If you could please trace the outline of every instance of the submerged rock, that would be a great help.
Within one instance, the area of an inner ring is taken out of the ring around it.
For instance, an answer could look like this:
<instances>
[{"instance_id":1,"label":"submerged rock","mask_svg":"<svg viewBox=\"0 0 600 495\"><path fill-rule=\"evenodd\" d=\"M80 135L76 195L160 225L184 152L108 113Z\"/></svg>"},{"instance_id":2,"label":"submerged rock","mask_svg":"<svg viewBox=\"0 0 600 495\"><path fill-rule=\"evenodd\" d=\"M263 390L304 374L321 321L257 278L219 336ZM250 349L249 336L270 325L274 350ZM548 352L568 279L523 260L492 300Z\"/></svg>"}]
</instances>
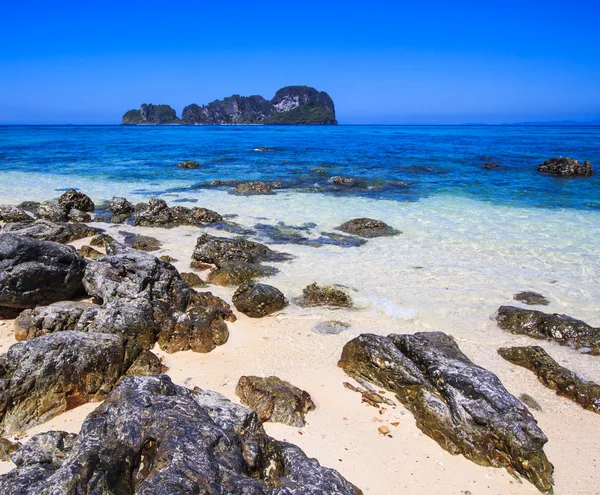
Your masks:
<instances>
[{"instance_id":1,"label":"submerged rock","mask_svg":"<svg viewBox=\"0 0 600 495\"><path fill-rule=\"evenodd\" d=\"M255 376L243 376L239 379L236 389L236 394L240 399L241 403L249 407L257 413L261 421L279 422L294 427L303 427L305 423L305 414L316 407L309 393L298 388L293 385L274 376L264 378Z\"/></svg>"},{"instance_id":2,"label":"submerged rock","mask_svg":"<svg viewBox=\"0 0 600 495\"><path fill-rule=\"evenodd\" d=\"M50 241L65 244L87 237L97 235L103 232L101 228L90 227L84 224L74 223L56 223L45 220L35 220L37 221L22 223L24 222L7 224L4 228L4 232L16 234L20 236L25 236L44 241Z\"/></svg>"},{"instance_id":3,"label":"submerged rock","mask_svg":"<svg viewBox=\"0 0 600 495\"><path fill-rule=\"evenodd\" d=\"M491 162L486 162L488 163L483 164L483 169L494 169L499 167L499 164Z\"/></svg>"},{"instance_id":4,"label":"submerged rock","mask_svg":"<svg viewBox=\"0 0 600 495\"><path fill-rule=\"evenodd\" d=\"M557 395L565 397L577 403L583 408L600 414L600 385L583 379L573 372L561 366L553 359L547 353L544 349L538 346L502 348L497 351L503 358L515 364L533 371L541 382L547 387L556 391Z\"/></svg>"},{"instance_id":5,"label":"submerged rock","mask_svg":"<svg viewBox=\"0 0 600 495\"><path fill-rule=\"evenodd\" d=\"M235 292L232 299L233 303L237 310L253 318L258 318L266 316L282 309L286 306L287 302L283 293L273 286L258 283L248 282L241 285Z\"/></svg>"},{"instance_id":6,"label":"submerged rock","mask_svg":"<svg viewBox=\"0 0 600 495\"><path fill-rule=\"evenodd\" d=\"M129 202L126 198L120 197L113 197L109 204L109 210L112 215L123 217L121 216L128 216L134 213L135 210L133 204Z\"/></svg>"},{"instance_id":7,"label":"submerged rock","mask_svg":"<svg viewBox=\"0 0 600 495\"><path fill-rule=\"evenodd\" d=\"M316 306L349 307L353 307L353 300L346 290L338 286L330 285L324 285L320 286L316 283L312 283L303 289L303 293L302 297L295 300L296 303L301 306L311 307Z\"/></svg>"},{"instance_id":8,"label":"submerged rock","mask_svg":"<svg viewBox=\"0 0 600 495\"><path fill-rule=\"evenodd\" d=\"M2 204L4 205L0 205L0 221L5 222L33 222L34 218L29 215L21 208L10 205L6 205Z\"/></svg>"},{"instance_id":9,"label":"submerged rock","mask_svg":"<svg viewBox=\"0 0 600 495\"><path fill-rule=\"evenodd\" d=\"M266 434L255 412L233 403L215 392L187 389L173 384L167 375L158 376L125 378L99 407L87 417L75 442L52 457L56 462L46 462L47 456L27 456L14 471L0 477L0 492L6 495L37 495L41 493L146 495L153 494L222 494L305 495L362 495L361 491L348 482L336 471L323 467L314 459L310 459L295 445L275 440ZM15 455L29 448L30 440Z\"/></svg>"},{"instance_id":10,"label":"submerged rock","mask_svg":"<svg viewBox=\"0 0 600 495\"><path fill-rule=\"evenodd\" d=\"M344 232L366 238L371 238L385 236L394 236L400 234L401 232L389 226L382 221L368 218L358 218L346 222L335 229L340 230Z\"/></svg>"},{"instance_id":11,"label":"submerged rock","mask_svg":"<svg viewBox=\"0 0 600 495\"><path fill-rule=\"evenodd\" d=\"M460 350L452 338L440 331L410 335L391 335L387 337L369 334L360 335L345 345L338 365L351 376L359 380L367 380L396 393L396 397L412 412L420 429L452 454L461 454L478 464L511 468L529 480L543 493L552 493L552 467L542 449L547 439L526 407L506 390L494 374L474 364Z\"/></svg>"},{"instance_id":12,"label":"submerged rock","mask_svg":"<svg viewBox=\"0 0 600 495\"><path fill-rule=\"evenodd\" d=\"M94 203L88 196L83 193L70 189L60 196L58 203L64 207L68 211L75 209L80 210L83 212L93 212L95 207Z\"/></svg>"},{"instance_id":13,"label":"submerged rock","mask_svg":"<svg viewBox=\"0 0 600 495\"><path fill-rule=\"evenodd\" d=\"M0 236L0 306L15 308L32 308L38 305L44 305L63 300L68 300L84 294L82 281L86 266L86 261L71 248L57 243L40 241L27 237L3 233Z\"/></svg>"},{"instance_id":14,"label":"submerged rock","mask_svg":"<svg viewBox=\"0 0 600 495\"><path fill-rule=\"evenodd\" d=\"M177 167L183 169L196 169L201 167L200 163L193 161L185 161L183 162L178 164Z\"/></svg>"},{"instance_id":15,"label":"submerged rock","mask_svg":"<svg viewBox=\"0 0 600 495\"><path fill-rule=\"evenodd\" d=\"M544 296L536 292L530 291L527 291L518 293L513 296L514 300L516 300L528 305L547 305L551 302Z\"/></svg>"},{"instance_id":16,"label":"submerged rock","mask_svg":"<svg viewBox=\"0 0 600 495\"><path fill-rule=\"evenodd\" d=\"M251 182L245 182L237 184L234 190L234 194L243 195L251 195L270 194L274 193L273 189L270 183L257 181Z\"/></svg>"},{"instance_id":17,"label":"submerged rock","mask_svg":"<svg viewBox=\"0 0 600 495\"><path fill-rule=\"evenodd\" d=\"M340 176L333 176L328 180L332 183L337 185L350 186L354 186L358 184L358 183L357 179L353 178L346 177Z\"/></svg>"},{"instance_id":18,"label":"submerged rock","mask_svg":"<svg viewBox=\"0 0 600 495\"><path fill-rule=\"evenodd\" d=\"M235 261L222 263L220 267L213 270L209 273L207 281L212 284L224 286L238 286L246 282L254 281L258 278L272 276L279 272L275 267L265 266L254 263L249 263L241 261Z\"/></svg>"},{"instance_id":19,"label":"submerged rock","mask_svg":"<svg viewBox=\"0 0 600 495\"><path fill-rule=\"evenodd\" d=\"M20 341L40 336L58 331L74 330L83 312L94 305L84 301L62 301L45 306L39 306L32 309L26 309L17 317L14 323L14 335L16 340Z\"/></svg>"},{"instance_id":20,"label":"submerged rock","mask_svg":"<svg viewBox=\"0 0 600 495\"><path fill-rule=\"evenodd\" d=\"M503 306L499 308L496 320L500 328L511 333L526 335L538 339L552 340L562 345L568 345L583 352L596 355L600 354L600 328L595 328L580 320L561 314L549 314L538 311L509 306Z\"/></svg>"},{"instance_id":21,"label":"submerged rock","mask_svg":"<svg viewBox=\"0 0 600 495\"><path fill-rule=\"evenodd\" d=\"M0 356L0 427L4 433L11 433L29 428L44 422L61 413L89 401L101 399L111 390L123 371L124 343L121 337L114 335L84 333L67 331L55 333L23 341L11 346L6 354Z\"/></svg>"},{"instance_id":22,"label":"submerged rock","mask_svg":"<svg viewBox=\"0 0 600 495\"><path fill-rule=\"evenodd\" d=\"M586 177L594 175L592 165L589 161L585 161L583 164L576 160L566 157L568 158L553 158L544 162L538 166L537 170L541 172L564 177L573 176L579 176Z\"/></svg>"}]
</instances>

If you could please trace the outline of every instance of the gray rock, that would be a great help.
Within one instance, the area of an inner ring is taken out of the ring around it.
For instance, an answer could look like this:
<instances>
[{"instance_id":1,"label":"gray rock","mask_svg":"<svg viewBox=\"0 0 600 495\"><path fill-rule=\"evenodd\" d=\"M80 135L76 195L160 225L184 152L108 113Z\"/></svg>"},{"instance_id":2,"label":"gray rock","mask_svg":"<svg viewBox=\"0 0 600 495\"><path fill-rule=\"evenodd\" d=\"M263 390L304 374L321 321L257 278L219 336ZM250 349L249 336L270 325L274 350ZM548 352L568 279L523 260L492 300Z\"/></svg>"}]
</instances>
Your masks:
<instances>
[{"instance_id":1,"label":"gray rock","mask_svg":"<svg viewBox=\"0 0 600 495\"><path fill-rule=\"evenodd\" d=\"M29 215L22 209L11 205L0 205L0 221L7 222L33 222L34 218Z\"/></svg>"},{"instance_id":2,"label":"gray rock","mask_svg":"<svg viewBox=\"0 0 600 495\"><path fill-rule=\"evenodd\" d=\"M342 333L350 327L349 324L341 321L333 320L324 322L320 322L312 327L312 331L318 334L325 335L329 335Z\"/></svg>"},{"instance_id":3,"label":"gray rock","mask_svg":"<svg viewBox=\"0 0 600 495\"><path fill-rule=\"evenodd\" d=\"M74 208L69 211L68 217L71 222L91 222L92 220L92 216L87 213L77 209Z\"/></svg>"},{"instance_id":4,"label":"gray rock","mask_svg":"<svg viewBox=\"0 0 600 495\"><path fill-rule=\"evenodd\" d=\"M95 206L92 200L86 195L73 189L70 189L60 196L58 203L64 207L68 211L75 209L80 210L83 212L93 212Z\"/></svg>"},{"instance_id":5,"label":"gray rock","mask_svg":"<svg viewBox=\"0 0 600 495\"><path fill-rule=\"evenodd\" d=\"M272 286L258 283L248 282L241 285L235 292L232 299L233 303L237 310L253 318L258 318L266 316L282 309L286 306L287 302L282 292Z\"/></svg>"},{"instance_id":6,"label":"gray rock","mask_svg":"<svg viewBox=\"0 0 600 495\"><path fill-rule=\"evenodd\" d=\"M566 157L568 158L553 158L544 162L538 166L537 171L563 177L576 176L588 177L593 175L593 171L592 164L588 161L586 161L582 164L576 160Z\"/></svg>"},{"instance_id":7,"label":"gray rock","mask_svg":"<svg viewBox=\"0 0 600 495\"><path fill-rule=\"evenodd\" d=\"M254 181L252 182L245 182L237 184L234 190L234 194L243 195L258 195L273 194L274 192L272 186L266 182Z\"/></svg>"},{"instance_id":8,"label":"gray rock","mask_svg":"<svg viewBox=\"0 0 600 495\"><path fill-rule=\"evenodd\" d=\"M419 428L452 454L461 454L478 464L511 468L529 480L542 492L551 494L553 468L542 449L547 439L526 407L505 389L499 379L491 372L474 364L460 350L452 338L440 331L410 335L390 335L386 337L369 334L364 334L352 340L345 345L338 365L352 377L367 380L396 393L396 397L413 413Z\"/></svg>"},{"instance_id":9,"label":"gray rock","mask_svg":"<svg viewBox=\"0 0 600 495\"><path fill-rule=\"evenodd\" d=\"M24 201L18 205L18 209L19 208L33 214L35 213L40 204L39 202L31 201Z\"/></svg>"},{"instance_id":10,"label":"gray rock","mask_svg":"<svg viewBox=\"0 0 600 495\"><path fill-rule=\"evenodd\" d=\"M133 495L170 494L326 495L361 495L361 491L348 482L336 471L323 467L314 459L310 459L295 445L275 440L267 436L255 412L233 403L217 393L197 389L193 391L174 385L166 374L156 376L126 378L95 411L88 415L72 448L63 449L57 463L38 463L34 457L0 478L0 492L6 495L36 495L48 493L69 495L84 494L108 494Z\"/></svg>"},{"instance_id":11,"label":"gray rock","mask_svg":"<svg viewBox=\"0 0 600 495\"><path fill-rule=\"evenodd\" d=\"M357 218L346 222L335 229L338 230L365 238L371 238L385 236L394 236L402 233L379 220L367 218Z\"/></svg>"},{"instance_id":12,"label":"gray rock","mask_svg":"<svg viewBox=\"0 0 600 495\"><path fill-rule=\"evenodd\" d=\"M62 301L45 306L39 306L32 309L26 309L17 317L14 323L14 335L16 340L20 341L59 331L74 330L83 312L94 305L84 301L75 302L71 301Z\"/></svg>"},{"instance_id":13,"label":"gray rock","mask_svg":"<svg viewBox=\"0 0 600 495\"><path fill-rule=\"evenodd\" d=\"M124 216L133 214L135 210L133 205L125 198L121 197L113 197L109 204L109 209L112 214L118 216Z\"/></svg>"},{"instance_id":14,"label":"gray rock","mask_svg":"<svg viewBox=\"0 0 600 495\"><path fill-rule=\"evenodd\" d=\"M161 199L153 198L150 199L146 208L142 210L136 210L134 218L134 225L139 226L166 226L173 225L173 220L170 209L165 201Z\"/></svg>"},{"instance_id":15,"label":"gray rock","mask_svg":"<svg viewBox=\"0 0 600 495\"><path fill-rule=\"evenodd\" d=\"M69 220L68 215L68 209L58 203L48 202L40 204L36 211L35 215L40 219L47 220L51 222L65 222Z\"/></svg>"},{"instance_id":16,"label":"gray rock","mask_svg":"<svg viewBox=\"0 0 600 495\"><path fill-rule=\"evenodd\" d=\"M5 226L4 232L31 237L40 240L57 242L65 244L87 237L97 235L103 232L101 228L90 227L84 224L74 223L56 223L45 220L37 220L32 223L10 223Z\"/></svg>"}]
</instances>

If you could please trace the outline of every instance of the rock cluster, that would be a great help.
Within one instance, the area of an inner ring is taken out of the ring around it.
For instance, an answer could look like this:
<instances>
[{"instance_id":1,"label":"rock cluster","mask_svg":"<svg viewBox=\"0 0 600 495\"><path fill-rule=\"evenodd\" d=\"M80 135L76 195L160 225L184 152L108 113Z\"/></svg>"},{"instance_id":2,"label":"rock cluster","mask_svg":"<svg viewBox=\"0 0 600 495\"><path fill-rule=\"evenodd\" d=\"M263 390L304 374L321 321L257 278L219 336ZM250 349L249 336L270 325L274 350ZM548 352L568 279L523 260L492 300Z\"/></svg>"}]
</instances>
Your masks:
<instances>
[{"instance_id":1,"label":"rock cluster","mask_svg":"<svg viewBox=\"0 0 600 495\"><path fill-rule=\"evenodd\" d=\"M218 222L222 220L221 215L209 209L197 207L189 208L181 206L169 207L165 201L161 199L154 198L149 201L147 205L136 207L136 211L134 217L134 225L139 226L150 226L169 227L177 225L190 225L197 226L206 225Z\"/></svg>"},{"instance_id":2,"label":"rock cluster","mask_svg":"<svg viewBox=\"0 0 600 495\"><path fill-rule=\"evenodd\" d=\"M583 164L576 160L566 157L568 158L553 158L544 162L538 166L537 171L563 177L576 176L586 177L594 175L592 165L589 161L585 161Z\"/></svg>"}]
</instances>

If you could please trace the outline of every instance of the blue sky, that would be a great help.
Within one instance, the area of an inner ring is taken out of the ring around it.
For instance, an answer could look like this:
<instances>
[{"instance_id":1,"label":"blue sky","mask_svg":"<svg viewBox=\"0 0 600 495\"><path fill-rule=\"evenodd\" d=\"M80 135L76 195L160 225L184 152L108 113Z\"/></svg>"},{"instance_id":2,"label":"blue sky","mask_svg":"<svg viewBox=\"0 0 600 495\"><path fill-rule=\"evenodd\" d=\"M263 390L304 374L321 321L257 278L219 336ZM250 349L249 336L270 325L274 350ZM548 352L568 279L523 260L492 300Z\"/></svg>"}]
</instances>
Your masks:
<instances>
[{"instance_id":1,"label":"blue sky","mask_svg":"<svg viewBox=\"0 0 600 495\"><path fill-rule=\"evenodd\" d=\"M119 123L122 113L143 103L170 103L179 113L189 103L201 104L233 94L260 94L269 99L283 85L306 84L328 92L335 102L340 123L494 123L547 120L588 120L600 118L600 43L598 31L600 1L480 1L360 2L295 1L268 2L138 1L62 1L48 2L3 0L0 38L0 123Z\"/></svg>"}]
</instances>

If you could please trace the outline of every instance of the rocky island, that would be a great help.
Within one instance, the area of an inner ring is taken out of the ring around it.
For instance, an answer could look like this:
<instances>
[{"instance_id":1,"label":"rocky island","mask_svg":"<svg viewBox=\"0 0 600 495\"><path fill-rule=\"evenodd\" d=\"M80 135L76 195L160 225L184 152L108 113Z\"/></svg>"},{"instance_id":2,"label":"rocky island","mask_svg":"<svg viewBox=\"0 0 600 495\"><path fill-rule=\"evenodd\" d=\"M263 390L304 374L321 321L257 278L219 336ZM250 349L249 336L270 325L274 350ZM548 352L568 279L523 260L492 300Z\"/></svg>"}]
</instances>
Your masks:
<instances>
[{"instance_id":1,"label":"rocky island","mask_svg":"<svg viewBox=\"0 0 600 495\"><path fill-rule=\"evenodd\" d=\"M319 92L314 88L306 86L289 86L278 90L272 100L268 100L259 95L247 96L233 95L220 100L216 100L206 105L190 104L183 109L181 119L177 117L175 110L168 105L142 104L139 110L130 110L124 114L121 125L195 124L217 125L224 124L327 125L336 125L335 108L332 98L325 92Z\"/></svg>"}]
</instances>

